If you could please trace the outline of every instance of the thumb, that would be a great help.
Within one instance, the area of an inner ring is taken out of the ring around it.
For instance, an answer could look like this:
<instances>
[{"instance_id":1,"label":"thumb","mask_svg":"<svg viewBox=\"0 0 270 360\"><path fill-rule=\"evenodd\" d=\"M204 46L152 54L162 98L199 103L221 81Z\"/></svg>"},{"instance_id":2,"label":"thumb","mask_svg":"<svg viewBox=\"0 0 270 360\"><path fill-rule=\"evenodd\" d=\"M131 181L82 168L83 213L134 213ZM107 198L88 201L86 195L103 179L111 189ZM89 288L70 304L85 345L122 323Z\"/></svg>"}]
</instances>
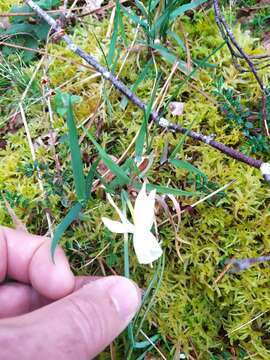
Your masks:
<instances>
[{"instance_id":1,"label":"thumb","mask_svg":"<svg viewBox=\"0 0 270 360\"><path fill-rule=\"evenodd\" d=\"M0 347L3 358L11 360L15 359L26 360L38 359L43 360L47 359L68 360L88 360L93 358L108 345L123 331L135 314L140 304L140 290L131 280L118 276L111 276L91 282L72 294L62 299L29 314L0 321Z\"/></svg>"}]
</instances>

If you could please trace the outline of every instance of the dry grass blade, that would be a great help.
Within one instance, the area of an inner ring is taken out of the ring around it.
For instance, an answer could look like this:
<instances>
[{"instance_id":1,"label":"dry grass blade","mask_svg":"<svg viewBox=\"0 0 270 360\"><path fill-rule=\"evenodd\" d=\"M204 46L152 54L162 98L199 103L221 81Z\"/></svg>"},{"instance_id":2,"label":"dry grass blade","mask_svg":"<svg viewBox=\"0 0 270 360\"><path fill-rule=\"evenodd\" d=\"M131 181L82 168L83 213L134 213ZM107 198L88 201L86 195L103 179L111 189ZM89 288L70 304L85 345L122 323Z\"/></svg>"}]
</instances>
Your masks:
<instances>
[{"instance_id":1,"label":"dry grass blade","mask_svg":"<svg viewBox=\"0 0 270 360\"><path fill-rule=\"evenodd\" d=\"M181 220L181 210L180 205L175 196L174 196L170 194L168 194L169 199L171 200L174 206L175 212L176 210L177 220L176 231L180 230L179 229L180 224Z\"/></svg>"},{"instance_id":2,"label":"dry grass blade","mask_svg":"<svg viewBox=\"0 0 270 360\"><path fill-rule=\"evenodd\" d=\"M215 191L203 198L194 203L195 204L193 204L189 206L194 207L203 202L209 199L220 192L224 190L237 181L235 180L233 180L231 181ZM182 210L181 213L185 212L185 210Z\"/></svg>"},{"instance_id":3,"label":"dry grass blade","mask_svg":"<svg viewBox=\"0 0 270 360\"><path fill-rule=\"evenodd\" d=\"M264 315L264 314L269 311L267 310L259 314L253 318L249 321L236 328L229 332L227 336L247 326L253 322L257 319Z\"/></svg>"},{"instance_id":4,"label":"dry grass blade","mask_svg":"<svg viewBox=\"0 0 270 360\"><path fill-rule=\"evenodd\" d=\"M152 341L145 333L142 329L140 329L140 333L146 338L153 347L156 350L163 360L167 360L167 359L164 355Z\"/></svg>"},{"instance_id":5,"label":"dry grass blade","mask_svg":"<svg viewBox=\"0 0 270 360\"><path fill-rule=\"evenodd\" d=\"M78 269L79 270L83 269L83 268L87 267L92 264L95 260L99 258L103 253L111 244L109 242L95 257L85 264Z\"/></svg>"},{"instance_id":6,"label":"dry grass blade","mask_svg":"<svg viewBox=\"0 0 270 360\"><path fill-rule=\"evenodd\" d=\"M230 269L233 265L234 264L230 263L226 265L224 269L218 276L214 281L214 284L217 284L224 276Z\"/></svg>"}]
</instances>

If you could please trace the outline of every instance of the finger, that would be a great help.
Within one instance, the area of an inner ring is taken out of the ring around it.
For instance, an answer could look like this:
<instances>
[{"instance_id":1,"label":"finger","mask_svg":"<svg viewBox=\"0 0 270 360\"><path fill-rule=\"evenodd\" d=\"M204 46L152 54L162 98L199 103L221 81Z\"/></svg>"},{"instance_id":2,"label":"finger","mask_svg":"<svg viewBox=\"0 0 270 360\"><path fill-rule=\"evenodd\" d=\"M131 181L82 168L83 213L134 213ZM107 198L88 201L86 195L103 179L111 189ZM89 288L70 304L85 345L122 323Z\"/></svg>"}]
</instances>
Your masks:
<instances>
[{"instance_id":1,"label":"finger","mask_svg":"<svg viewBox=\"0 0 270 360\"><path fill-rule=\"evenodd\" d=\"M0 284L6 278L7 270L7 257L8 259L7 250L7 243L5 238L0 228L0 252L1 256L0 267Z\"/></svg>"},{"instance_id":2,"label":"finger","mask_svg":"<svg viewBox=\"0 0 270 360\"><path fill-rule=\"evenodd\" d=\"M88 360L93 358L107 346L121 333L135 314L140 304L140 292L136 285L128 279L117 276L113 276L94 281L68 296L64 298L29 314L0 321L0 340L1 356L6 359L12 360L18 359L22 360L38 358L40 360L50 359L67 360Z\"/></svg>"},{"instance_id":3,"label":"finger","mask_svg":"<svg viewBox=\"0 0 270 360\"><path fill-rule=\"evenodd\" d=\"M1 303L0 312L0 319L12 317L22 315L48 304L53 301L41 295L34 289L30 285L19 283L12 282L14 283L6 283L0 287L0 305Z\"/></svg>"},{"instance_id":4,"label":"finger","mask_svg":"<svg viewBox=\"0 0 270 360\"><path fill-rule=\"evenodd\" d=\"M8 282L0 286L0 319L22 315L35 310L48 304L55 301L43 296L36 291L32 286L25 284L13 282ZM75 278L75 285L74 292L80 288L90 282L100 278L101 277L81 276Z\"/></svg>"},{"instance_id":5,"label":"finger","mask_svg":"<svg viewBox=\"0 0 270 360\"><path fill-rule=\"evenodd\" d=\"M4 279L7 276L17 281L30 284L41 294L52 299L58 299L68 294L73 290L75 282L74 277L70 269L68 262L62 249L58 247L55 253L55 265L52 261L50 251L50 239L40 236L32 235L28 233L4 227L0 227L0 250L3 249L1 256L1 261L3 264L0 269L0 279Z\"/></svg>"},{"instance_id":6,"label":"finger","mask_svg":"<svg viewBox=\"0 0 270 360\"><path fill-rule=\"evenodd\" d=\"M28 270L30 282L33 288L43 296L56 300L71 293L74 288L75 282L75 278L70 269L68 261L63 250L59 247L56 248L53 262L50 251L50 241L45 241L35 252L29 264Z\"/></svg>"}]
</instances>

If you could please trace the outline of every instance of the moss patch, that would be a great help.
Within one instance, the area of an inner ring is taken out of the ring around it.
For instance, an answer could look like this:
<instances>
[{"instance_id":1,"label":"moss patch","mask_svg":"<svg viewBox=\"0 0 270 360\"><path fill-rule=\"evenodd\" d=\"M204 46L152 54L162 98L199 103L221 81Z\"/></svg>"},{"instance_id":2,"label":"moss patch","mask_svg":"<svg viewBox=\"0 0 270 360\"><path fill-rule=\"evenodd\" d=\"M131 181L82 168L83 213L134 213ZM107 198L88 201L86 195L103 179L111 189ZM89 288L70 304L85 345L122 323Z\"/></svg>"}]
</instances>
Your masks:
<instances>
[{"instance_id":1,"label":"moss patch","mask_svg":"<svg viewBox=\"0 0 270 360\"><path fill-rule=\"evenodd\" d=\"M170 359L178 346L185 354L197 354L200 359L223 359L226 354L236 354L237 358L248 356L258 359L269 359L269 308L270 304L269 269L267 264L257 265L240 274L225 274L219 281L215 281L224 269L225 260L234 257L243 258L257 256L269 252L270 244L269 209L270 193L258 171L229 158L207 146L187 140L180 158L187 159L204 172L210 181L221 186L233 179L238 181L226 191L226 195L211 202L205 202L197 207L195 213L184 213L178 235L182 240L179 259L175 247L175 234L171 225L165 225L160 228L160 235L166 255L165 268L162 283L144 327L148 335L161 334L161 339L158 344L162 352ZM32 104L42 93L39 83L41 73L37 76L36 85L39 90L33 93L33 99L28 99L26 113L47 196L42 195L37 183L37 171L33 163L23 126L17 132L4 134L8 146L1 150L0 187L17 214L32 232L43 234L48 230L44 210L48 209L55 224L59 223L68 210L75 198L67 140L65 120L54 112L54 123L50 125L48 113L42 111L42 101ZM123 96L89 70L52 57L44 64L52 89L61 86L61 90L81 97L80 103L75 106L77 123L81 124L92 113L98 112L89 129L108 153L119 158L131 142L142 121L142 113L130 103L125 111L118 106ZM215 133L217 140L236 148L243 146L246 140L238 127L231 128L219 108L214 93L216 77L223 76L225 87L233 89L241 98L242 106L258 110L260 98L258 85L250 73L240 74L232 64L227 48L225 46L209 60L209 66L198 70L195 80L191 80L181 87L177 100L185 103L184 114L177 117L168 116L171 120L187 127L192 123L192 129L208 134ZM113 214L105 199L103 191L99 191L87 205L84 218L73 223L61 241L68 255L74 271L79 274L97 273L101 270L97 261L84 268L86 263L109 244L102 256L105 266L113 268L117 273L123 273L123 239L105 230L101 222L101 216ZM195 13L193 18L182 17L181 24L188 36L192 58L203 61L222 41L216 27L212 10ZM186 172L169 166L159 167L159 160L167 142L172 150L178 144L179 137L154 128L151 132L154 162L149 172L149 179L158 184L166 184L169 180L172 186L179 187L188 182ZM71 33L76 42L104 63L101 50L95 39L97 37L106 54L111 40L105 37L108 26L108 18L101 20L90 18L91 22L77 25ZM138 50L130 53L120 76L129 87L136 81L138 74L147 60L145 48L138 46ZM130 270L133 279L143 287L148 285L155 271L149 267L139 266L131 249ZM18 102L24 89L12 80L10 89L0 102L3 119L12 113L5 103ZM262 54L263 50L251 36L235 26L234 33L244 50L251 54ZM138 86L137 93L144 101L148 102L155 80L153 72ZM61 44L50 44L49 49L50 54L64 56L79 62L81 61ZM156 54L156 65L161 73L160 90L171 70L171 66ZM85 138L81 146L85 156L85 171L89 168L87 157L92 161L96 154L90 143ZM172 80L168 97L181 83L184 75L178 71ZM0 220L2 225L12 225L6 210L3 205L0 210ZM57 139L55 149L46 139L50 131L55 132ZM116 343L116 352L123 358L124 337ZM134 37L134 28L127 21L126 30L130 42ZM191 204L199 198L178 198L183 206ZM55 168L55 154L57 154L61 167L59 179ZM123 44L118 44L121 61L125 56ZM174 30L180 33L180 20L174 24ZM195 189L196 183L192 175L190 188ZM256 156L269 160L265 154L256 153ZM266 80L268 70L264 69L261 74ZM116 65L116 73L122 65L120 61ZM167 218L160 214L158 220L163 221ZM24 69L30 74L34 68ZM7 6L1 5L1 10L7 10ZM104 100L104 94L108 95L109 101ZM110 358L104 353L100 358Z\"/></svg>"}]
</instances>

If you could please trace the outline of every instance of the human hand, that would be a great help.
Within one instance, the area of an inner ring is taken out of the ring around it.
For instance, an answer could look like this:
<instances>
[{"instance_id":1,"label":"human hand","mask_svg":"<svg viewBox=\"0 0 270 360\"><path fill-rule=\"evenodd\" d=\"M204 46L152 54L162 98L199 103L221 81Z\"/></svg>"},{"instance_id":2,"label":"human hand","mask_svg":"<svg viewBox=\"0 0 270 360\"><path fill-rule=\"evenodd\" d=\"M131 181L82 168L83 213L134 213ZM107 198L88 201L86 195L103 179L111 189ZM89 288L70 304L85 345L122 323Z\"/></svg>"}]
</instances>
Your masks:
<instances>
[{"instance_id":1,"label":"human hand","mask_svg":"<svg viewBox=\"0 0 270 360\"><path fill-rule=\"evenodd\" d=\"M77 360L92 359L116 338L123 331L135 314L140 304L140 292L138 287L132 282L125 278L118 276L113 276L101 278L81 277L74 277L62 249L58 247L55 253L55 264L52 263L50 252L50 241L46 238L7 228L1 226L0 234L0 287L0 358L7 360L32 360L36 359L43 360Z\"/></svg>"}]
</instances>

